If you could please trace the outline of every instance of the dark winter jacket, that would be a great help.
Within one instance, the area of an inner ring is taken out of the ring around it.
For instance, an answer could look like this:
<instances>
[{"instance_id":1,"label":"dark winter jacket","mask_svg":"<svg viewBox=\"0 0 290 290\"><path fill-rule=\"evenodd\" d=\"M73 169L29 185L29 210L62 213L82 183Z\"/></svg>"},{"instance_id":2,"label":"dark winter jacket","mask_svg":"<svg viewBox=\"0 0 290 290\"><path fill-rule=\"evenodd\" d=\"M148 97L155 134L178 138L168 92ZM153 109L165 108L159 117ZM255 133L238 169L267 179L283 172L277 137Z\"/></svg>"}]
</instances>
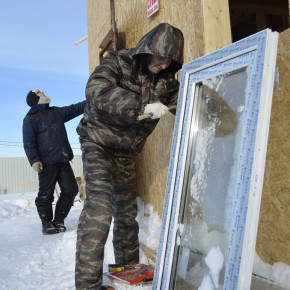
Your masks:
<instances>
[{"instance_id":1,"label":"dark winter jacket","mask_svg":"<svg viewBox=\"0 0 290 290\"><path fill-rule=\"evenodd\" d=\"M23 125L23 141L26 154L31 165L35 162L40 161L45 165L68 162L73 159L73 153L69 143L64 123L80 115L84 112L84 108L86 104L86 100L69 106L61 107L51 107L46 104L39 104L32 107L24 118Z\"/></svg>"},{"instance_id":2,"label":"dark winter jacket","mask_svg":"<svg viewBox=\"0 0 290 290\"><path fill-rule=\"evenodd\" d=\"M135 155L141 152L147 137L150 135L157 124L158 120L148 119L140 121L137 120L138 115L142 114L145 106L149 103L161 102L167 106L176 104L178 95L179 84L175 77L175 73L180 69L183 63L183 46L184 41L182 32L178 29L166 23L162 23L149 32L139 41L138 45L134 48L109 53L106 57L101 65L97 67L90 77L86 87L86 91L87 105L85 109L84 116L80 122L77 129L78 134L98 144L112 149L130 153ZM148 54L170 59L172 64L158 75L151 74L144 62Z\"/></svg>"}]
</instances>

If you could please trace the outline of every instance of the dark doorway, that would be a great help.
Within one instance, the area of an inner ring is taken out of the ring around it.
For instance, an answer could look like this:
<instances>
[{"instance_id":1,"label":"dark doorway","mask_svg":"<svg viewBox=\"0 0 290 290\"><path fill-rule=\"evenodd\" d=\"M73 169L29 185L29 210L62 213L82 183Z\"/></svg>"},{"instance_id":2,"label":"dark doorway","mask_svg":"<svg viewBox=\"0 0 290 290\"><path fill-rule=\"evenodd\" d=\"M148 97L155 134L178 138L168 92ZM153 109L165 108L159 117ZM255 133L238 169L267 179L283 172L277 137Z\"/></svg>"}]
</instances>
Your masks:
<instances>
[{"instance_id":1,"label":"dark doorway","mask_svg":"<svg viewBox=\"0 0 290 290\"><path fill-rule=\"evenodd\" d=\"M232 41L234 42L244 38L264 29L269 28L273 31L281 32L289 28L289 15L288 0L229 0L230 17L231 23L232 37Z\"/></svg>"}]
</instances>

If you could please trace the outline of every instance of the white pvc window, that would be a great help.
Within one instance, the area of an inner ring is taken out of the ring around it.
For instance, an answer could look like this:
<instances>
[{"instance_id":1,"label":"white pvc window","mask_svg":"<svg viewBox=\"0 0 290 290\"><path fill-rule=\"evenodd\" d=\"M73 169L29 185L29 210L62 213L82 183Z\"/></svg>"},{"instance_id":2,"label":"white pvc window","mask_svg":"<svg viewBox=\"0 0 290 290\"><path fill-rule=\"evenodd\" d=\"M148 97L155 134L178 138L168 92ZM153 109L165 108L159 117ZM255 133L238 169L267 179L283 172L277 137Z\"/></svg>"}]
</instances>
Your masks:
<instances>
[{"instance_id":1,"label":"white pvc window","mask_svg":"<svg viewBox=\"0 0 290 290\"><path fill-rule=\"evenodd\" d=\"M153 289L249 289L250 287L264 170L272 98L278 35L267 29L245 39L184 65L182 71L180 90L165 198L160 239L153 285Z\"/></svg>"}]
</instances>

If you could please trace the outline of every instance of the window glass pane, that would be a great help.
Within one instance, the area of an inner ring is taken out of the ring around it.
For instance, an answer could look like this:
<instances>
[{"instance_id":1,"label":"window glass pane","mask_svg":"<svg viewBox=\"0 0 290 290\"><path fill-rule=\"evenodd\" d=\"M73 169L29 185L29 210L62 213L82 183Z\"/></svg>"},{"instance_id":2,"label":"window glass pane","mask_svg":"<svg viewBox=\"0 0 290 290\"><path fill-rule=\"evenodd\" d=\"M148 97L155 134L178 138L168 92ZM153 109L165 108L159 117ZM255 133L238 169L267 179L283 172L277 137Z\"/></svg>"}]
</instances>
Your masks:
<instances>
[{"instance_id":1,"label":"window glass pane","mask_svg":"<svg viewBox=\"0 0 290 290\"><path fill-rule=\"evenodd\" d=\"M170 289L197 289L203 283L210 283L221 288L223 284L232 216L232 203L235 190L237 167L242 142L241 138L243 131L240 127L243 123L247 77L246 68L231 73L206 80L196 86L195 93L195 100L189 140L182 194L181 208L179 218L180 228L175 247Z\"/></svg>"}]
</instances>

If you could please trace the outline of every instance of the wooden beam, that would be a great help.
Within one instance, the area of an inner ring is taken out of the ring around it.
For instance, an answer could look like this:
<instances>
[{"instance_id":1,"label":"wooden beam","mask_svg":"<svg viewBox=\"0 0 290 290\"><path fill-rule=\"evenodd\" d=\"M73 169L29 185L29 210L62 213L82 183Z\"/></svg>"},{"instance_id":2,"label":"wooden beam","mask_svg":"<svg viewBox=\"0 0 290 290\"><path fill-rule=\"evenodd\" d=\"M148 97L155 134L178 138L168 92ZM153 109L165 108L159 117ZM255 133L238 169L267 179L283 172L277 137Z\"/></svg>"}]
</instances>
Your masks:
<instances>
[{"instance_id":1,"label":"wooden beam","mask_svg":"<svg viewBox=\"0 0 290 290\"><path fill-rule=\"evenodd\" d=\"M99 46L99 48L104 49L112 42L112 30L109 30L107 34Z\"/></svg>"},{"instance_id":2,"label":"wooden beam","mask_svg":"<svg viewBox=\"0 0 290 290\"><path fill-rule=\"evenodd\" d=\"M75 45L77 45L82 42L89 37L88 36L87 34L86 36L82 38L76 42L75 41Z\"/></svg>"},{"instance_id":3,"label":"wooden beam","mask_svg":"<svg viewBox=\"0 0 290 290\"><path fill-rule=\"evenodd\" d=\"M117 50L117 31L115 17L115 5L114 0L110 0L111 18L111 28L101 43L99 47L101 49L99 53L99 63L101 64L103 60L104 56L107 51L113 51Z\"/></svg>"},{"instance_id":4,"label":"wooden beam","mask_svg":"<svg viewBox=\"0 0 290 290\"><path fill-rule=\"evenodd\" d=\"M112 40L112 44L114 52L116 49L117 51L117 35L116 37L117 31L116 27L115 14L115 7L114 0L110 0L111 16L111 26Z\"/></svg>"},{"instance_id":5,"label":"wooden beam","mask_svg":"<svg viewBox=\"0 0 290 290\"><path fill-rule=\"evenodd\" d=\"M203 7L204 27L205 51L205 55L216 50L232 43L230 21L229 8L227 0L203 0L202 3Z\"/></svg>"}]
</instances>

